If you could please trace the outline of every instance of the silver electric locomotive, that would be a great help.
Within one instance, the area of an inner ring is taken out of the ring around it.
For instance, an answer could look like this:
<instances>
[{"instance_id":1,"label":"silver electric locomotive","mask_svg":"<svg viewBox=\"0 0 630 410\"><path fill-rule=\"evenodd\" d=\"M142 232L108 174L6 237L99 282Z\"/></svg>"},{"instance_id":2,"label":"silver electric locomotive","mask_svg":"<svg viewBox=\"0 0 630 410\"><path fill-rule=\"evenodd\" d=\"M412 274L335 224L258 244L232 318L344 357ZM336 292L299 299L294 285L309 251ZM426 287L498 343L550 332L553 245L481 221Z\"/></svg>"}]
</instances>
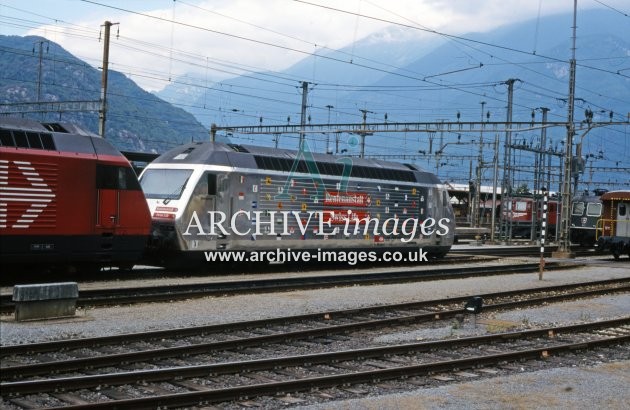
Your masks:
<instances>
[{"instance_id":1,"label":"silver electric locomotive","mask_svg":"<svg viewBox=\"0 0 630 410\"><path fill-rule=\"evenodd\" d=\"M373 251L422 249L430 256L439 257L445 255L452 246L454 237L454 215L446 189L436 176L412 165L366 159L312 153L306 149L296 151L253 146L206 142L196 142L177 147L163 154L146 167L140 179L153 219L153 226L148 255L151 263L159 265L175 265L184 260L207 261L209 253L218 253L284 250L304 250Z\"/></svg>"}]
</instances>

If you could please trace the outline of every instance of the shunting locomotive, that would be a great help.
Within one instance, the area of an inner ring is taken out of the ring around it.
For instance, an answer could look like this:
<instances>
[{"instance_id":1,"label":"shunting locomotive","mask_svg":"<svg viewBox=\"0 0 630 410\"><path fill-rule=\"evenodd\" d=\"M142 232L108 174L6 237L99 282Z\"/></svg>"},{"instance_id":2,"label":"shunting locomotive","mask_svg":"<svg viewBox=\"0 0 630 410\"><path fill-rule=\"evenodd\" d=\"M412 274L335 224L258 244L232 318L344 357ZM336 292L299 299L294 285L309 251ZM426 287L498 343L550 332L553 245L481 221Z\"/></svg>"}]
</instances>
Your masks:
<instances>
[{"instance_id":1,"label":"shunting locomotive","mask_svg":"<svg viewBox=\"0 0 630 410\"><path fill-rule=\"evenodd\" d=\"M592 194L587 191L574 197L571 203L570 230L570 241L581 246L591 246L595 244L596 238L595 234L597 223L602 214L602 207L601 196L608 191L601 189L595 189Z\"/></svg>"},{"instance_id":2,"label":"shunting locomotive","mask_svg":"<svg viewBox=\"0 0 630 410\"><path fill-rule=\"evenodd\" d=\"M520 237L529 238L531 234L533 225L535 225L535 232L540 232L540 222L542 219L542 198L524 197L511 197L502 201L502 216L508 225L512 237ZM548 200L547 231L547 235L549 236L556 231L557 222L559 217L560 202L555 199Z\"/></svg>"}]
</instances>

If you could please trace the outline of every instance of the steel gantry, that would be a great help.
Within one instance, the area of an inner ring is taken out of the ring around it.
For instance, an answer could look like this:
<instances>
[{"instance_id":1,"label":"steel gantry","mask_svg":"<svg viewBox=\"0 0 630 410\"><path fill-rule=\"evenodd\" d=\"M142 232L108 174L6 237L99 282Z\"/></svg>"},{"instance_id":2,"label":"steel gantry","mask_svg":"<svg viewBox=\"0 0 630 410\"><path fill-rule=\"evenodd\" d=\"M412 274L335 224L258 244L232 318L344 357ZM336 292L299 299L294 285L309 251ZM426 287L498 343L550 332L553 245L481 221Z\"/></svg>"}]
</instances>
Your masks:
<instances>
[{"instance_id":1,"label":"steel gantry","mask_svg":"<svg viewBox=\"0 0 630 410\"><path fill-rule=\"evenodd\" d=\"M361 135L360 157L365 156L365 137L379 133L426 133L430 135L447 132L454 133L495 133L495 150L493 162L495 171L493 189L493 207L497 188L497 181L499 138L500 133L507 136L528 131L540 130L544 136L547 129L560 127L564 130L568 129L575 133L584 132L583 136L594 128L624 125L630 124L630 115L626 121L612 121L612 115L609 122L575 122L569 123L565 121L548 122L545 115L542 122L530 121L483 121L483 116L481 121L464 122L460 121L449 122L442 120L435 122L382 122L368 123L364 121L360 123L330 123L294 125L287 124L277 125L265 125L219 126L212 124L210 131L211 140L215 142L217 133L223 133L254 135L273 135L277 139L282 134L299 134L301 142L306 135L325 134L334 134L338 136L343 133ZM507 153L514 149L524 149L529 147L514 146L507 137L503 144ZM503 181L509 176L509 156L504 158ZM567 148L565 162L573 160L573 151L572 146ZM542 156L551 153L542 146L539 150L532 149L531 151ZM565 197L564 191L559 194L565 202L571 199ZM576 146L576 155L581 154ZM566 173L562 178L571 178ZM569 221L560 221L566 226ZM563 218L567 217L568 213L563 213ZM549 173L552 163L549 161ZM566 183L561 186L566 187Z\"/></svg>"}]
</instances>

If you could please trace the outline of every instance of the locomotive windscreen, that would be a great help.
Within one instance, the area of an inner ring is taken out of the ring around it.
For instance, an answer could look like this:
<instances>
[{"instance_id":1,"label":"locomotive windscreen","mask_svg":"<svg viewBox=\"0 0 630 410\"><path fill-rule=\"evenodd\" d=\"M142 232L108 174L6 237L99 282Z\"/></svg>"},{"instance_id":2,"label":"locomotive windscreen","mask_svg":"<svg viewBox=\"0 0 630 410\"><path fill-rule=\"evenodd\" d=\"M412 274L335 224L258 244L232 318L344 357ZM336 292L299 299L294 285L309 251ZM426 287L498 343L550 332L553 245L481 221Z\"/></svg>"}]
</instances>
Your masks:
<instances>
[{"instance_id":1,"label":"locomotive windscreen","mask_svg":"<svg viewBox=\"0 0 630 410\"><path fill-rule=\"evenodd\" d=\"M179 199L185 188L187 182L193 171L182 169L146 169L141 178L140 182L146 198L163 199Z\"/></svg>"},{"instance_id":2,"label":"locomotive windscreen","mask_svg":"<svg viewBox=\"0 0 630 410\"><path fill-rule=\"evenodd\" d=\"M587 216L596 216L596 217L601 215L602 208L602 204L600 203L596 203L592 202L587 204Z\"/></svg>"}]
</instances>

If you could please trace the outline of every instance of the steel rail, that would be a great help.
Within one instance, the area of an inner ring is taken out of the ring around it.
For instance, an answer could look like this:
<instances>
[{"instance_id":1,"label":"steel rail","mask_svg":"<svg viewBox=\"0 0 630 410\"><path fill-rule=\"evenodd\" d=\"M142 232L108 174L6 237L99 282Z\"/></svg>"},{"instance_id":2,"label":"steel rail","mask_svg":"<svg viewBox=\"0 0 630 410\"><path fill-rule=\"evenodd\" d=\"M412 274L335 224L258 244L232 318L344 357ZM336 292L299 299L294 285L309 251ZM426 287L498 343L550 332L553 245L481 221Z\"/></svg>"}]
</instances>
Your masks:
<instances>
[{"instance_id":1,"label":"steel rail","mask_svg":"<svg viewBox=\"0 0 630 410\"><path fill-rule=\"evenodd\" d=\"M337 362L373 358L382 358L388 356L430 351L436 349L444 349L510 340L549 336L553 337L557 335L630 325L630 315L622 318L595 322L511 332L498 333L487 335L397 345L294 356L215 364L178 367L173 368L82 376L0 383L0 388L4 394L24 394L92 388L102 385L119 385L140 382L149 382L173 380L247 372L269 370L276 368L322 364L333 364Z\"/></svg>"},{"instance_id":2,"label":"steel rail","mask_svg":"<svg viewBox=\"0 0 630 410\"><path fill-rule=\"evenodd\" d=\"M472 276L488 276L511 273L527 273L539 269L539 263L530 263L511 266L483 266L448 268L439 268L434 271L427 271L412 269L403 271L349 274L321 276L306 276L286 278L266 279L175 285L111 289L80 290L76 306L83 307L88 307L188 299L198 297L225 295L246 294L293 290L316 289L343 286L401 283L459 278L464 278ZM0 312L4 314L12 313L15 307L10 295L1 295L0 300ZM573 267L551 262L546 265L546 270L565 269Z\"/></svg>"},{"instance_id":3,"label":"steel rail","mask_svg":"<svg viewBox=\"0 0 630 410\"><path fill-rule=\"evenodd\" d=\"M372 358L382 358L387 356L423 352L439 349L445 349L511 340L539 337L553 337L557 335L630 325L630 315L622 318L595 322L520 331L433 341L352 350L273 358L248 361L178 367L164 369L135 371L94 375L0 383L0 388L4 395L40 393L55 391L77 390L84 388L92 388L102 385L110 386L143 382L151 382L173 380L257 371L296 366L308 366L318 364L333 364L337 362Z\"/></svg>"},{"instance_id":4,"label":"steel rail","mask_svg":"<svg viewBox=\"0 0 630 410\"><path fill-rule=\"evenodd\" d=\"M540 256L540 246L521 246L517 247L507 247L497 248L485 247L465 249L459 248L450 250L449 254L461 255L488 256L506 257L525 256L530 256L535 257ZM603 254L599 254L592 249L583 249L577 248L571 251L577 256L598 256ZM547 247L544 256L549 258L557 248L557 247Z\"/></svg>"},{"instance_id":5,"label":"steel rail","mask_svg":"<svg viewBox=\"0 0 630 410\"><path fill-rule=\"evenodd\" d=\"M103 402L80 405L74 405L63 407L71 410L105 408L128 409L150 409L201 405L216 402L239 400L256 396L284 394L295 392L334 387L341 385L363 383L372 383L387 380L405 378L441 372L465 369L472 369L504 362L509 362L528 359L538 359L561 353L595 348L630 342L630 336L625 335L592 341L562 344L533 349L519 350L509 352L422 364L324 376L235 387L220 389L188 392Z\"/></svg>"},{"instance_id":6,"label":"steel rail","mask_svg":"<svg viewBox=\"0 0 630 410\"><path fill-rule=\"evenodd\" d=\"M302 340L347 333L353 331L390 326L397 326L434 320L441 320L451 318L466 313L466 309L454 309L435 312L425 312L417 314L343 324L318 327L310 329L244 338L231 339L223 341L202 343L184 346L171 347L66 360L2 367L2 379L7 380L26 377L39 376L67 371L104 367L162 359L199 354L206 354L217 351L233 350L275 343L282 343L288 340ZM590 290L582 292L498 303L484 306L484 310L494 310L507 309L523 306L529 306L580 297L592 296L613 291L630 291L630 284L625 286L612 289L604 289Z\"/></svg>"},{"instance_id":7,"label":"steel rail","mask_svg":"<svg viewBox=\"0 0 630 410\"><path fill-rule=\"evenodd\" d=\"M63 340L25 344L0 346L0 357L12 355L18 355L60 351L72 349L93 347L169 338L178 338L263 327L307 321L318 320L329 320L354 315L378 313L384 311L418 309L434 306L463 303L469 299L471 295L458 297L373 306L333 311L324 311L315 313L228 323L134 333L130 333L108 336ZM584 287L622 285L630 285L630 277L558 285L535 288L513 290L473 295L488 299L492 299L519 296L530 293L535 293L567 291Z\"/></svg>"}]
</instances>

